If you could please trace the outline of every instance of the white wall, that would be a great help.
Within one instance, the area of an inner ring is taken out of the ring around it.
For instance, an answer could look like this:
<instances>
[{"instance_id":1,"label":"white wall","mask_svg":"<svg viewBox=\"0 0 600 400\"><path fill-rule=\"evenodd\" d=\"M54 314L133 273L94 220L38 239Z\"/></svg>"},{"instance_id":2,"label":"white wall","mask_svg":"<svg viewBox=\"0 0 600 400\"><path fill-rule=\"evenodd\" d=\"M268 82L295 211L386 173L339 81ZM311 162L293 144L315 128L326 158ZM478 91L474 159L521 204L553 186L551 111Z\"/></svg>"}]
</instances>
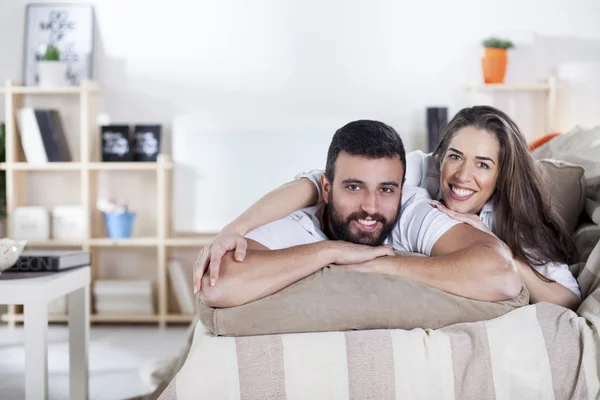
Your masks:
<instances>
[{"instance_id":1,"label":"white wall","mask_svg":"<svg viewBox=\"0 0 600 400\"><path fill-rule=\"evenodd\" d=\"M500 33L515 39L518 48L511 52L507 81L529 81L543 79L562 62L600 60L600 3L596 0L557 0L431 1L427 2L322 0L299 1L257 0L170 1L166 2L100 0L95 2L97 24L94 60L94 76L103 87L102 108L117 122L159 122L164 124L168 133L172 119L177 113L194 112L206 114L250 115L261 126L287 118L310 120L325 116L380 119L394 126L404 137L408 149L424 148L424 108L429 105L448 105L452 114L469 101L464 88L468 82L480 79L481 39L491 34ZM0 80L21 79L24 10L25 0L0 0ZM526 119L538 97L522 99L523 115L515 115L525 130L540 128Z\"/></svg>"}]
</instances>

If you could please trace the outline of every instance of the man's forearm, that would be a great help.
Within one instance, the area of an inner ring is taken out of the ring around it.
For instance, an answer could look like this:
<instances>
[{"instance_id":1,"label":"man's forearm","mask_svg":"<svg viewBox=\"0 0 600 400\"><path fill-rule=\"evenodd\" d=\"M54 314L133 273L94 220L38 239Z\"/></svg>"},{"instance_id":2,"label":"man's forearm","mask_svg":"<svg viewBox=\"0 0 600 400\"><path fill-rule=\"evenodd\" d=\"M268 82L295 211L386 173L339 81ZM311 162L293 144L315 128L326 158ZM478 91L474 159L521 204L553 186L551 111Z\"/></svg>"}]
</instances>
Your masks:
<instances>
[{"instance_id":1,"label":"man's forearm","mask_svg":"<svg viewBox=\"0 0 600 400\"><path fill-rule=\"evenodd\" d=\"M280 250L248 250L245 260L241 263L234 260L232 252L227 253L223 259L220 273L220 277L215 286L209 286L207 274L203 278L203 288L200 294L203 301L208 305L214 307L232 307L254 301L272 294L334 262L334 254L327 241L317 243L297 246Z\"/></svg>"},{"instance_id":2,"label":"man's forearm","mask_svg":"<svg viewBox=\"0 0 600 400\"><path fill-rule=\"evenodd\" d=\"M519 274L512 259L503 256L500 251L489 245L480 246L464 249L446 255L433 257L408 257L400 256L375 259L371 262L376 272L405 277L456 295L482 301L500 301L517 296L521 289L521 282Z\"/></svg>"}]
</instances>

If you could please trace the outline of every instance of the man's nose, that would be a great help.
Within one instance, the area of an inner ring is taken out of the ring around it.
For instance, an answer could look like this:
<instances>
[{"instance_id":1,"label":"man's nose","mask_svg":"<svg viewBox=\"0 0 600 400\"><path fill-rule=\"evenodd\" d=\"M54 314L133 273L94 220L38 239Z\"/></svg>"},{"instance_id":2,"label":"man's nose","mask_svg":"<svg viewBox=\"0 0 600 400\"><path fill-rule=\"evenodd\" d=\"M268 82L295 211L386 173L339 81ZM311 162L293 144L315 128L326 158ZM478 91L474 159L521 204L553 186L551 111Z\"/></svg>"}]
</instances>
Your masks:
<instances>
[{"instance_id":1,"label":"man's nose","mask_svg":"<svg viewBox=\"0 0 600 400\"><path fill-rule=\"evenodd\" d=\"M364 198L362 203L362 207L361 208L366 212L370 214L374 214L379 211L378 210L378 199L376 193L368 193Z\"/></svg>"}]
</instances>

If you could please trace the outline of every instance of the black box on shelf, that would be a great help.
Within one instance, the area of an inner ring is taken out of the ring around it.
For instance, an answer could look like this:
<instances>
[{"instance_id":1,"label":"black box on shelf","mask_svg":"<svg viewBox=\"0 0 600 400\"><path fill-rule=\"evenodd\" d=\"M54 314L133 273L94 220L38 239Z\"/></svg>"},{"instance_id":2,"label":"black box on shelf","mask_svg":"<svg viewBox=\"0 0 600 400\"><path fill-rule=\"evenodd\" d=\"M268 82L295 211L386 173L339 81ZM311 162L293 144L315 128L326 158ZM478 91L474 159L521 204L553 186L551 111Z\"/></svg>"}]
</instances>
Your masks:
<instances>
[{"instance_id":1,"label":"black box on shelf","mask_svg":"<svg viewBox=\"0 0 600 400\"><path fill-rule=\"evenodd\" d=\"M105 125L101 127L102 153L102 161L112 162L115 161L133 161L133 156L132 141L130 131L130 127L127 125Z\"/></svg>"},{"instance_id":2,"label":"black box on shelf","mask_svg":"<svg viewBox=\"0 0 600 400\"><path fill-rule=\"evenodd\" d=\"M161 134L161 125L135 125L133 138L134 140L134 161L145 161L156 162L160 150Z\"/></svg>"}]
</instances>

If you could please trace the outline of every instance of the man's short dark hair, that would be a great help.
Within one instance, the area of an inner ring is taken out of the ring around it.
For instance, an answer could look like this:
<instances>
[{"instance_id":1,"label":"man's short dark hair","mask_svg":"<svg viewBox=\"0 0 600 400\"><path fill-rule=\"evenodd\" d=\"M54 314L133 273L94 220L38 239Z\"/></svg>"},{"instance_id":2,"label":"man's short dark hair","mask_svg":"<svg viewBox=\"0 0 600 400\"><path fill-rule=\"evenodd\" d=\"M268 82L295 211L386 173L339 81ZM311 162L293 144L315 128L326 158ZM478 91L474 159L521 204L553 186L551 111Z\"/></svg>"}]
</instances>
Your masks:
<instances>
[{"instance_id":1,"label":"man's short dark hair","mask_svg":"<svg viewBox=\"0 0 600 400\"><path fill-rule=\"evenodd\" d=\"M339 153L343 151L351 155L358 156L363 156L372 159L399 157L404 168L403 177L403 182L406 171L406 158L404 146L401 138L397 132L391 127L379 121L367 120L358 120L349 123L337 130L334 135L328 151L325 173L329 181L333 183L335 172L335 163L338 157Z\"/></svg>"}]
</instances>

